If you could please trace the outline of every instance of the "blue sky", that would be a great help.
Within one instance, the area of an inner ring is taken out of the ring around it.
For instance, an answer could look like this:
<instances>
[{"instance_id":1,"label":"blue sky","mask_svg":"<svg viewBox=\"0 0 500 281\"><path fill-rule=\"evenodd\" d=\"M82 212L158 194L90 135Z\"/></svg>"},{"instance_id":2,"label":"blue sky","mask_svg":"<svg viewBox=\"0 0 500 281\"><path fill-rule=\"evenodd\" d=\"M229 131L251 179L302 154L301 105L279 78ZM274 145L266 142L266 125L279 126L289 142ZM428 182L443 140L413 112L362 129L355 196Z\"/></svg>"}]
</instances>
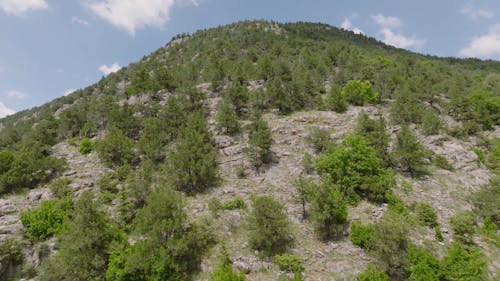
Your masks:
<instances>
[{"instance_id":1,"label":"blue sky","mask_svg":"<svg viewBox=\"0 0 500 281\"><path fill-rule=\"evenodd\" d=\"M424 0L412 1L390 0L264 0L69 0L0 0L0 116L42 104L72 91L92 84L105 75L139 59L167 43L175 34L194 31L248 19L268 19L282 22L299 21L321 22L363 33L395 46L437 56L473 57L500 60L500 1L492 0Z\"/></svg>"}]
</instances>

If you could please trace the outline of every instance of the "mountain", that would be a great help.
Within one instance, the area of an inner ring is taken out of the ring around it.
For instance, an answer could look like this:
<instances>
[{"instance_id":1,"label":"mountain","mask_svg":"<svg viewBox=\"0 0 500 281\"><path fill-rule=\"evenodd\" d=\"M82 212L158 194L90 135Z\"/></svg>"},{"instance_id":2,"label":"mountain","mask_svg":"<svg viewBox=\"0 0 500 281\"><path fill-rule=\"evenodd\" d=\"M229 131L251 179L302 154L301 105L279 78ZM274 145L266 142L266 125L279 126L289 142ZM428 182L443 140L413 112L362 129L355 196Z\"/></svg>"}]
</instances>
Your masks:
<instances>
[{"instance_id":1,"label":"mountain","mask_svg":"<svg viewBox=\"0 0 500 281\"><path fill-rule=\"evenodd\" d=\"M247 21L176 36L162 48L90 86L35 108L0 119L0 280L264 280L498 280L500 276L500 168L500 62L471 59L441 58L419 54L385 45L375 39L319 23L282 23L263 21Z\"/></svg>"}]
</instances>

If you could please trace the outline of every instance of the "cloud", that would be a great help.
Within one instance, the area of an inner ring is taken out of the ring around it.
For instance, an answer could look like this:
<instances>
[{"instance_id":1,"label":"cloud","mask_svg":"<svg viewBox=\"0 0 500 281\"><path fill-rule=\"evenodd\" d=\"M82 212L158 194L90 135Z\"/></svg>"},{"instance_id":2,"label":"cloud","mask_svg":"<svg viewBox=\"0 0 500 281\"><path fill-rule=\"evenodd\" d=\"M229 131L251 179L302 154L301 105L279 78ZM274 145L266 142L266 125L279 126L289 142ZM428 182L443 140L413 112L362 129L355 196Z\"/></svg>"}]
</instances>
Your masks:
<instances>
[{"instance_id":1,"label":"cloud","mask_svg":"<svg viewBox=\"0 0 500 281\"><path fill-rule=\"evenodd\" d=\"M187 3L197 5L197 2L192 0L86 0L86 6L96 15L118 28L127 32L131 35L134 36L137 29L139 29L150 26L157 27L163 27L169 19L171 10L174 5Z\"/></svg>"},{"instance_id":2,"label":"cloud","mask_svg":"<svg viewBox=\"0 0 500 281\"><path fill-rule=\"evenodd\" d=\"M77 17L73 17L71 20L71 22L75 24L79 24L84 26L88 26L89 24L89 22L83 19Z\"/></svg>"},{"instance_id":3,"label":"cloud","mask_svg":"<svg viewBox=\"0 0 500 281\"><path fill-rule=\"evenodd\" d=\"M105 64L100 66L98 69L106 76L112 73L119 71L122 67L116 62L109 66L105 65Z\"/></svg>"},{"instance_id":4,"label":"cloud","mask_svg":"<svg viewBox=\"0 0 500 281\"><path fill-rule=\"evenodd\" d=\"M426 43L426 39L421 39L414 36L411 37L405 36L399 32L393 30L402 26L402 20L396 17L386 16L379 14L376 15L372 15L371 17L374 22L379 25L380 29L378 33L380 35L383 37L382 41L387 44L400 48L411 49L419 49L423 47Z\"/></svg>"},{"instance_id":5,"label":"cloud","mask_svg":"<svg viewBox=\"0 0 500 281\"><path fill-rule=\"evenodd\" d=\"M16 16L23 16L27 12L33 10L45 9L48 8L48 4L43 0L0 0L0 9L4 11L5 13L10 14Z\"/></svg>"},{"instance_id":6,"label":"cloud","mask_svg":"<svg viewBox=\"0 0 500 281\"><path fill-rule=\"evenodd\" d=\"M473 19L484 18L492 18L494 15L495 14L491 11L489 11L481 9L474 8L472 5L468 4L461 9L461 13L468 16Z\"/></svg>"},{"instance_id":7,"label":"cloud","mask_svg":"<svg viewBox=\"0 0 500 281\"><path fill-rule=\"evenodd\" d=\"M67 96L76 91L78 89L70 88L68 89L66 89L63 93L64 96Z\"/></svg>"},{"instance_id":8,"label":"cloud","mask_svg":"<svg viewBox=\"0 0 500 281\"><path fill-rule=\"evenodd\" d=\"M476 57L485 59L486 58L500 58L500 24L497 24L490 27L489 32L485 35L480 36L472 38L469 43L466 47L460 50L459 54L464 57Z\"/></svg>"},{"instance_id":9,"label":"cloud","mask_svg":"<svg viewBox=\"0 0 500 281\"><path fill-rule=\"evenodd\" d=\"M12 97L19 99L23 99L29 96L28 94L18 91L9 91L8 93L7 91L7 96Z\"/></svg>"},{"instance_id":10,"label":"cloud","mask_svg":"<svg viewBox=\"0 0 500 281\"><path fill-rule=\"evenodd\" d=\"M1 102L0 103L0 118L2 118L8 115L14 114L16 111L7 107Z\"/></svg>"},{"instance_id":11,"label":"cloud","mask_svg":"<svg viewBox=\"0 0 500 281\"><path fill-rule=\"evenodd\" d=\"M353 28L351 23L350 18L344 18L344 20L341 25L341 29L342 28L346 30L349 30L355 33L356 34L364 34L364 32L360 29L355 27Z\"/></svg>"},{"instance_id":12,"label":"cloud","mask_svg":"<svg viewBox=\"0 0 500 281\"><path fill-rule=\"evenodd\" d=\"M384 28L393 28L400 27L402 24L401 20L399 18L395 17L387 16L387 17L381 14L376 14L378 15L371 15L372 20L374 21L380 26Z\"/></svg>"}]
</instances>

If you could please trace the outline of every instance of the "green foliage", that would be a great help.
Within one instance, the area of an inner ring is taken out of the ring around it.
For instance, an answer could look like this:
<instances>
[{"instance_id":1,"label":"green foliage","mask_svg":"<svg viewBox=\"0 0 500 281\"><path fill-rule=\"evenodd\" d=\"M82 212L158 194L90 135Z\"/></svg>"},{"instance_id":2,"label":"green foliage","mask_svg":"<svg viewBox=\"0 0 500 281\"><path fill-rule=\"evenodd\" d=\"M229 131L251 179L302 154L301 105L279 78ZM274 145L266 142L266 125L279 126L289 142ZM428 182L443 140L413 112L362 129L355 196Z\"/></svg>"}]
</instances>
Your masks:
<instances>
[{"instance_id":1,"label":"green foliage","mask_svg":"<svg viewBox=\"0 0 500 281\"><path fill-rule=\"evenodd\" d=\"M372 265L368 265L368 267L358 276L356 280L359 281L389 281L389 277L382 271L378 269Z\"/></svg>"},{"instance_id":2,"label":"green foliage","mask_svg":"<svg viewBox=\"0 0 500 281\"><path fill-rule=\"evenodd\" d=\"M489 184L484 187L478 192L472 195L472 200L474 204L475 208L475 212L480 216L486 218L490 218L493 223L500 227L500 208L497 207L500 206L500 178L498 175L491 178Z\"/></svg>"},{"instance_id":3,"label":"green foliage","mask_svg":"<svg viewBox=\"0 0 500 281\"><path fill-rule=\"evenodd\" d=\"M10 238L5 238L0 245L0 264L2 265L0 268L0 280L9 280L16 276L12 276L12 269L22 264L24 259L23 246L20 241Z\"/></svg>"},{"instance_id":4,"label":"green foliage","mask_svg":"<svg viewBox=\"0 0 500 281\"><path fill-rule=\"evenodd\" d=\"M500 139L494 139L489 152L487 155L485 163L488 168L494 172L498 174L500 174Z\"/></svg>"},{"instance_id":5,"label":"green foliage","mask_svg":"<svg viewBox=\"0 0 500 281\"><path fill-rule=\"evenodd\" d=\"M50 183L49 187L53 194L58 198L63 198L67 197L71 195L71 191L69 185L72 181L66 178L58 178Z\"/></svg>"},{"instance_id":6,"label":"green foliage","mask_svg":"<svg viewBox=\"0 0 500 281\"><path fill-rule=\"evenodd\" d=\"M302 159L302 165L306 174L312 174L315 170L315 160L314 160L312 155L308 153L305 153Z\"/></svg>"},{"instance_id":7,"label":"green foliage","mask_svg":"<svg viewBox=\"0 0 500 281\"><path fill-rule=\"evenodd\" d=\"M222 259L220 265L215 269L210 278L209 281L245 281L245 277L244 274L238 274L234 272L232 266L232 262L229 257L224 247L222 255Z\"/></svg>"},{"instance_id":8,"label":"green foliage","mask_svg":"<svg viewBox=\"0 0 500 281\"><path fill-rule=\"evenodd\" d=\"M414 133L406 126L402 126L401 130L396 134L396 146L393 153L393 158L397 166L401 171L406 172L413 176L416 176L424 172L424 159L427 157L428 153L424 146L421 145L418 140Z\"/></svg>"},{"instance_id":9,"label":"green foliage","mask_svg":"<svg viewBox=\"0 0 500 281\"><path fill-rule=\"evenodd\" d=\"M333 184L330 180L324 178L321 185L314 190L311 200L311 218L314 227L319 236L324 240L337 239L343 236L343 231L347 222L347 204L337 186Z\"/></svg>"},{"instance_id":10,"label":"green foliage","mask_svg":"<svg viewBox=\"0 0 500 281\"><path fill-rule=\"evenodd\" d=\"M326 129L317 128L313 128L309 133L307 140L313 147L317 154L318 153L323 153L327 151L334 146L334 143L331 137L331 131Z\"/></svg>"},{"instance_id":11,"label":"green foliage","mask_svg":"<svg viewBox=\"0 0 500 281\"><path fill-rule=\"evenodd\" d=\"M219 212L225 210L230 210L245 209L248 207L247 206L244 200L240 197L236 197L232 200L227 201L223 203L216 197L214 197L208 202L208 206L210 210L213 214L218 215Z\"/></svg>"},{"instance_id":12,"label":"green foliage","mask_svg":"<svg viewBox=\"0 0 500 281\"><path fill-rule=\"evenodd\" d=\"M371 119L363 110L359 115L357 120L356 133L361 136L376 150L378 158L382 160L385 166L389 166L390 162L390 157L388 152L389 140L389 136L386 130L386 122L382 115L377 120Z\"/></svg>"},{"instance_id":13,"label":"green foliage","mask_svg":"<svg viewBox=\"0 0 500 281\"><path fill-rule=\"evenodd\" d=\"M375 256L382 267L392 278L402 278L404 275L407 263L408 245L408 240L409 228L406 222L406 219L400 215L392 212L387 212L378 222L373 225L373 232L372 239L370 239L367 247L370 253Z\"/></svg>"},{"instance_id":14,"label":"green foliage","mask_svg":"<svg viewBox=\"0 0 500 281\"><path fill-rule=\"evenodd\" d=\"M87 138L83 138L80 143L79 152L82 154L89 154L93 149L93 144L91 140Z\"/></svg>"},{"instance_id":15,"label":"green foliage","mask_svg":"<svg viewBox=\"0 0 500 281\"><path fill-rule=\"evenodd\" d=\"M227 100L222 100L218 105L218 109L216 117L217 127L224 133L231 135L239 132L241 128L239 124L238 117L230 102L226 101Z\"/></svg>"},{"instance_id":16,"label":"green foliage","mask_svg":"<svg viewBox=\"0 0 500 281\"><path fill-rule=\"evenodd\" d=\"M437 213L433 207L429 204L424 202L417 202L415 206L415 211L419 222L426 226L432 227L436 227L438 225L437 218Z\"/></svg>"},{"instance_id":17,"label":"green foliage","mask_svg":"<svg viewBox=\"0 0 500 281\"><path fill-rule=\"evenodd\" d=\"M418 101L416 96L408 92L406 88L396 94L395 100L391 106L391 120L393 124L408 124L412 123L417 124L421 123L422 115L425 110L421 104Z\"/></svg>"},{"instance_id":18,"label":"green foliage","mask_svg":"<svg viewBox=\"0 0 500 281\"><path fill-rule=\"evenodd\" d=\"M118 128L113 127L108 130L105 138L101 140L96 141L95 148L101 160L109 166L119 166L124 164L129 163L133 160L133 144L131 140Z\"/></svg>"},{"instance_id":19,"label":"green foliage","mask_svg":"<svg viewBox=\"0 0 500 281\"><path fill-rule=\"evenodd\" d=\"M69 216L72 206L70 199L63 199L59 200L49 200L42 203L39 208L21 213L20 217L21 221L26 228L28 233L37 240L44 240L55 234L60 233L63 228L63 223Z\"/></svg>"},{"instance_id":20,"label":"green foliage","mask_svg":"<svg viewBox=\"0 0 500 281\"><path fill-rule=\"evenodd\" d=\"M120 238L116 231L110 226L105 214L97 209L91 194L87 192L80 196L80 198L76 203L71 218L68 222L64 230L59 237L59 252L53 256L43 264L39 278L40 281L59 280L105 280L105 275L109 249L111 242Z\"/></svg>"},{"instance_id":21,"label":"green foliage","mask_svg":"<svg viewBox=\"0 0 500 281\"><path fill-rule=\"evenodd\" d=\"M423 110L422 117L422 126L423 132L427 135L437 135L443 126L442 122L438 114L431 108L426 108L426 110Z\"/></svg>"},{"instance_id":22,"label":"green foliage","mask_svg":"<svg viewBox=\"0 0 500 281\"><path fill-rule=\"evenodd\" d=\"M451 165L445 157L441 155L436 155L433 160L436 166L442 169L448 170L449 171L453 171L454 169L453 165Z\"/></svg>"},{"instance_id":23,"label":"green foliage","mask_svg":"<svg viewBox=\"0 0 500 281\"><path fill-rule=\"evenodd\" d=\"M476 232L476 225L477 227L476 219L472 212L460 212L450 218L450 222L454 235L455 240L465 244L473 244L473 237Z\"/></svg>"},{"instance_id":24,"label":"green foliage","mask_svg":"<svg viewBox=\"0 0 500 281\"><path fill-rule=\"evenodd\" d=\"M179 190L189 193L193 193L201 191L207 188L212 187L217 183L216 149L211 142L209 133L206 128L205 120L199 115L194 115L188 119L187 124L181 128L175 150L169 153L169 170L171 173L168 177L172 177L175 187Z\"/></svg>"},{"instance_id":25,"label":"green foliage","mask_svg":"<svg viewBox=\"0 0 500 281\"><path fill-rule=\"evenodd\" d=\"M377 202L383 202L385 199L385 194L394 184L394 176L390 171L383 168L381 160L377 157L376 152L362 137L355 135L351 135L346 138L340 147L334 149L328 154L320 158L317 163L317 170L321 173L330 175L334 184L338 186L344 195L352 202L357 202L360 197Z\"/></svg>"},{"instance_id":26,"label":"green foliage","mask_svg":"<svg viewBox=\"0 0 500 281\"><path fill-rule=\"evenodd\" d=\"M271 150L271 146L273 142L272 135L271 131L266 122L262 120L257 120L250 123L249 134L249 138L248 143L250 147L247 149L247 153L249 156L254 166L257 168L261 167L264 163L270 163L272 159Z\"/></svg>"},{"instance_id":27,"label":"green foliage","mask_svg":"<svg viewBox=\"0 0 500 281\"><path fill-rule=\"evenodd\" d=\"M152 82L149 74L147 69L145 67L141 67L135 74L132 79L130 85L127 90L127 97L138 94L139 93L144 93L151 89L152 85Z\"/></svg>"},{"instance_id":28,"label":"green foliage","mask_svg":"<svg viewBox=\"0 0 500 281\"><path fill-rule=\"evenodd\" d=\"M271 256L285 252L292 244L294 240L291 229L291 224L285 212L284 207L282 204L270 197L266 196L259 196L252 199L253 204L251 213L248 217L249 239L250 248L257 250L264 256Z\"/></svg>"},{"instance_id":29,"label":"green foliage","mask_svg":"<svg viewBox=\"0 0 500 281\"><path fill-rule=\"evenodd\" d=\"M347 102L351 103L351 104L360 106L365 105L369 103L377 103L379 100L379 94L373 90L370 82L368 81L351 80L342 88L341 94L345 98Z\"/></svg>"},{"instance_id":30,"label":"green foliage","mask_svg":"<svg viewBox=\"0 0 500 281\"><path fill-rule=\"evenodd\" d=\"M442 270L446 280L465 280L463 281L488 280L485 276L486 272L486 261L480 250L471 246L466 246L459 243L454 243L448 250L442 262Z\"/></svg>"},{"instance_id":31,"label":"green foliage","mask_svg":"<svg viewBox=\"0 0 500 281\"><path fill-rule=\"evenodd\" d=\"M304 270L302 266L302 258L299 256L295 254L289 254L285 253L280 255L276 255L273 260L276 265L283 271L296 272L301 272Z\"/></svg>"},{"instance_id":32,"label":"green foliage","mask_svg":"<svg viewBox=\"0 0 500 281\"><path fill-rule=\"evenodd\" d=\"M159 118L146 118L144 121L144 127L138 142L138 146L141 152L150 160L154 162L159 162L165 158L165 145L169 142L169 137L165 127L161 119Z\"/></svg>"},{"instance_id":33,"label":"green foliage","mask_svg":"<svg viewBox=\"0 0 500 281\"><path fill-rule=\"evenodd\" d=\"M496 125L500 125L500 96L499 96L487 91L481 91L477 90L468 98L468 102L470 106L470 118L481 125L485 130L490 130Z\"/></svg>"},{"instance_id":34,"label":"green foliage","mask_svg":"<svg viewBox=\"0 0 500 281\"><path fill-rule=\"evenodd\" d=\"M248 91L245 85L243 85L238 82L232 83L225 94L224 100L226 104L222 103L221 108L224 112L224 106L226 107L225 110L227 113L225 114L237 115L230 117L236 118L243 115L245 108L248 103L249 95Z\"/></svg>"},{"instance_id":35,"label":"green foliage","mask_svg":"<svg viewBox=\"0 0 500 281\"><path fill-rule=\"evenodd\" d=\"M353 222L350 229L349 238L351 242L355 245L365 249L370 245L370 242L373 236L373 226L365 226L357 222Z\"/></svg>"},{"instance_id":36,"label":"green foliage","mask_svg":"<svg viewBox=\"0 0 500 281\"><path fill-rule=\"evenodd\" d=\"M345 96L341 94L341 90L337 87L332 85L332 87L326 98L324 102L325 108L326 109L328 110L332 110L338 113L342 113L346 111L348 107Z\"/></svg>"},{"instance_id":37,"label":"green foliage","mask_svg":"<svg viewBox=\"0 0 500 281\"><path fill-rule=\"evenodd\" d=\"M408 254L408 266L407 270L408 280L415 281L432 281L449 280L447 279L443 279L440 261L431 253L424 249L420 247L410 244Z\"/></svg>"}]
</instances>

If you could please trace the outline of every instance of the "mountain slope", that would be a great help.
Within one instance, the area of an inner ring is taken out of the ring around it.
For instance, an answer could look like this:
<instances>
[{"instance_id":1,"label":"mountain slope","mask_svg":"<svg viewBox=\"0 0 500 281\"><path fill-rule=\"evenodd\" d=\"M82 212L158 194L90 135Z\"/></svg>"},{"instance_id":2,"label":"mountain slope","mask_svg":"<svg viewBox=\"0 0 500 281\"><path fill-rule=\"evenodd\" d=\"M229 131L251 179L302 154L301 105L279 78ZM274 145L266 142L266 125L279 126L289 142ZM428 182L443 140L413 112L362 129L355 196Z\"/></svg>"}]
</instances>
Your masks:
<instances>
[{"instance_id":1,"label":"mountain slope","mask_svg":"<svg viewBox=\"0 0 500 281\"><path fill-rule=\"evenodd\" d=\"M322 24L249 21L175 37L166 46L89 87L41 106L2 119L0 137L0 242L0 271L5 278L21 276L41 280L65 279L132 280L208 280L228 255L235 271L244 273L247 280L286 280L297 277L306 280L353 280L367 268L376 268L383 272L365 271L365 275L387 274L393 280L496 280L500 269L498 194L500 99L500 62L429 57L397 49L372 39ZM270 216L285 217L288 225L269 237L264 236L263 244L255 245L255 238L266 231L251 232L259 196L270 196L280 203L283 210L268 210ZM283 251L303 261L301 267L282 265ZM294 238L283 249L274 247L280 242L264 243L282 237ZM354 237L364 225L369 236L360 245ZM90 216L94 224L85 223Z\"/></svg>"}]
</instances>

